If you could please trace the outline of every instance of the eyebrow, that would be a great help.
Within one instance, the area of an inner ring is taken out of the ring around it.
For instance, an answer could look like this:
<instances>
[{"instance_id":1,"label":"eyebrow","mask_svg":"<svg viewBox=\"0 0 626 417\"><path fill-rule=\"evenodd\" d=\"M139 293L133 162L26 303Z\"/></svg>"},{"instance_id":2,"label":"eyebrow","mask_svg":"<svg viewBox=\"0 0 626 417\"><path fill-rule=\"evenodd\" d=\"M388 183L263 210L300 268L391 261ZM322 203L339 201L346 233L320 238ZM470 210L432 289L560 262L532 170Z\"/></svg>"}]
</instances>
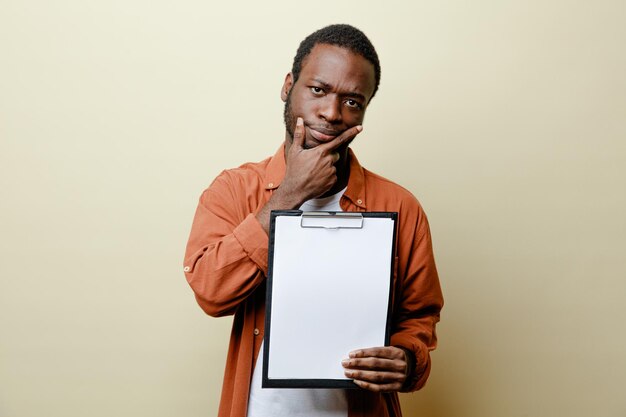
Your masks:
<instances>
[{"instance_id":1,"label":"eyebrow","mask_svg":"<svg viewBox=\"0 0 626 417\"><path fill-rule=\"evenodd\" d=\"M347 96L356 98L361 100L365 102L366 100L365 96L362 94L355 91L354 91L346 93L340 95L345 96ZM323 88L328 89L332 89L332 85L331 85L324 81L318 78L314 78L312 81L317 83L321 85Z\"/></svg>"}]
</instances>

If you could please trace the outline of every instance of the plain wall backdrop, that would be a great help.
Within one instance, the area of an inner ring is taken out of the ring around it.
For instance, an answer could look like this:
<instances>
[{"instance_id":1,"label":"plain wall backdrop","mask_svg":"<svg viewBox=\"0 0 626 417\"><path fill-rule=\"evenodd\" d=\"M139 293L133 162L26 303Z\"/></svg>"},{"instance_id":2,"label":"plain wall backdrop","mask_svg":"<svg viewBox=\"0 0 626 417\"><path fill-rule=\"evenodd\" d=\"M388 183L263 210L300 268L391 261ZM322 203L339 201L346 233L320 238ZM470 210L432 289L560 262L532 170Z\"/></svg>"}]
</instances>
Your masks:
<instances>
[{"instance_id":1,"label":"plain wall backdrop","mask_svg":"<svg viewBox=\"0 0 626 417\"><path fill-rule=\"evenodd\" d=\"M0 0L0 417L215 416L232 319L211 319L198 308L182 273L183 253L199 194L221 170L271 156L283 140L281 85L300 41L311 32L329 23L350 23L364 30L378 50L382 65L382 86L367 111L364 131L352 145L364 166L412 190L428 212L446 304L438 330L440 340L428 386L418 393L402 395L405 416L458 417L626 416L626 279L626 1L579 2L561 0L533 1L297 2L126 1L58 1Z\"/></svg>"}]
</instances>

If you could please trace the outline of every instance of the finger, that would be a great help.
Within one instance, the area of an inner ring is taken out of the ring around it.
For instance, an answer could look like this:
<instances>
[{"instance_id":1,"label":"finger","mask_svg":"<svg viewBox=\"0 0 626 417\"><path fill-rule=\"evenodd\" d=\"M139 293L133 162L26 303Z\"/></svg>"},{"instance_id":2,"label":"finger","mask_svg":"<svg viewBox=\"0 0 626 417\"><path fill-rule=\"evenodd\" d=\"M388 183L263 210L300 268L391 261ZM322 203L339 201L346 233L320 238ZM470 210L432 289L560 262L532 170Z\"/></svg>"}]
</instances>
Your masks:
<instances>
[{"instance_id":1,"label":"finger","mask_svg":"<svg viewBox=\"0 0 626 417\"><path fill-rule=\"evenodd\" d=\"M387 371L401 372L401 373L405 374L407 370L407 365L405 361L398 359L393 360L389 359L373 358L368 358L356 359L347 359L342 361L342 367L349 369L353 369Z\"/></svg>"},{"instance_id":2,"label":"finger","mask_svg":"<svg viewBox=\"0 0 626 417\"><path fill-rule=\"evenodd\" d=\"M376 392L393 392L398 391L402 388L402 384L398 383L382 384L375 384L364 381L358 380L353 380L354 383L361 388L371 391Z\"/></svg>"},{"instance_id":3,"label":"finger","mask_svg":"<svg viewBox=\"0 0 626 417\"><path fill-rule=\"evenodd\" d=\"M305 132L303 120L300 116L297 119L296 126L294 130L293 141L293 145L295 145L299 148L303 148L304 146Z\"/></svg>"},{"instance_id":4,"label":"finger","mask_svg":"<svg viewBox=\"0 0 626 417\"><path fill-rule=\"evenodd\" d=\"M340 146L346 143L350 143L356 136L359 133L363 130L362 126L358 125L348 129L330 141L326 143L319 145L318 148L323 151L331 152Z\"/></svg>"},{"instance_id":5,"label":"finger","mask_svg":"<svg viewBox=\"0 0 626 417\"><path fill-rule=\"evenodd\" d=\"M359 358L374 357L390 359L400 359L405 360L405 354L403 350L394 346L388 346L384 347L376 347L361 349L356 350L349 353L349 358Z\"/></svg>"},{"instance_id":6,"label":"finger","mask_svg":"<svg viewBox=\"0 0 626 417\"><path fill-rule=\"evenodd\" d=\"M406 377L403 373L385 372L374 371L354 370L345 370L344 374L349 378L366 382L378 384L383 384L398 383L401 385L405 381Z\"/></svg>"}]
</instances>

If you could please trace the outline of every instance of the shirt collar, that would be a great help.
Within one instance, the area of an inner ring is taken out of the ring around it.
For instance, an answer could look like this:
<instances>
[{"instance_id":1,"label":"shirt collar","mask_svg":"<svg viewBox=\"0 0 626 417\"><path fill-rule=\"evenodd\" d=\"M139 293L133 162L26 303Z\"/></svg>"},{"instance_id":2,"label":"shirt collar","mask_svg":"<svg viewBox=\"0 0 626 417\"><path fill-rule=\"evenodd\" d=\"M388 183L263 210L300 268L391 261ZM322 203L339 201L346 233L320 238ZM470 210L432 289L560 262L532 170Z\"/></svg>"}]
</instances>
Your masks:
<instances>
[{"instance_id":1,"label":"shirt collar","mask_svg":"<svg viewBox=\"0 0 626 417\"><path fill-rule=\"evenodd\" d=\"M348 148L348 155L350 167L350 174L346 192L344 193L344 197L348 198L351 202L362 209L366 209L365 177L364 172L364 168L361 166L352 149Z\"/></svg>"},{"instance_id":2,"label":"shirt collar","mask_svg":"<svg viewBox=\"0 0 626 417\"><path fill-rule=\"evenodd\" d=\"M352 149L348 148L348 154L350 170L349 180L344 197L348 198L351 202L362 209L366 209L366 203L364 170L355 155ZM270 160L268 164L264 180L264 186L266 190L272 190L277 189L284 178L286 168L285 155L285 145L283 143Z\"/></svg>"},{"instance_id":3,"label":"shirt collar","mask_svg":"<svg viewBox=\"0 0 626 417\"><path fill-rule=\"evenodd\" d=\"M284 177L285 173L286 166L284 153L285 151L285 147L284 142L276 152L274 156L270 160L268 164L264 180L264 186L266 190L272 190L278 188Z\"/></svg>"}]
</instances>

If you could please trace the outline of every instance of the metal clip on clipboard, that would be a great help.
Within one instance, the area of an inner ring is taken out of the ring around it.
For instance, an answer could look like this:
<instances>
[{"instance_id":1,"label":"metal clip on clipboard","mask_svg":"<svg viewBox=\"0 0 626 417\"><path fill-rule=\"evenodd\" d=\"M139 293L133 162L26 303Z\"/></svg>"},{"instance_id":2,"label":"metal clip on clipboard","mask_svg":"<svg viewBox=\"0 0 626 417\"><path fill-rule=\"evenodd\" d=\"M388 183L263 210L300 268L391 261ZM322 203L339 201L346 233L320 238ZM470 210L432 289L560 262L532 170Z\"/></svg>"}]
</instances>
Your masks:
<instances>
[{"instance_id":1,"label":"metal clip on clipboard","mask_svg":"<svg viewBox=\"0 0 626 417\"><path fill-rule=\"evenodd\" d=\"M360 213L332 212L313 212L305 212L301 215L300 226L304 228L342 229L363 229L363 215Z\"/></svg>"}]
</instances>

